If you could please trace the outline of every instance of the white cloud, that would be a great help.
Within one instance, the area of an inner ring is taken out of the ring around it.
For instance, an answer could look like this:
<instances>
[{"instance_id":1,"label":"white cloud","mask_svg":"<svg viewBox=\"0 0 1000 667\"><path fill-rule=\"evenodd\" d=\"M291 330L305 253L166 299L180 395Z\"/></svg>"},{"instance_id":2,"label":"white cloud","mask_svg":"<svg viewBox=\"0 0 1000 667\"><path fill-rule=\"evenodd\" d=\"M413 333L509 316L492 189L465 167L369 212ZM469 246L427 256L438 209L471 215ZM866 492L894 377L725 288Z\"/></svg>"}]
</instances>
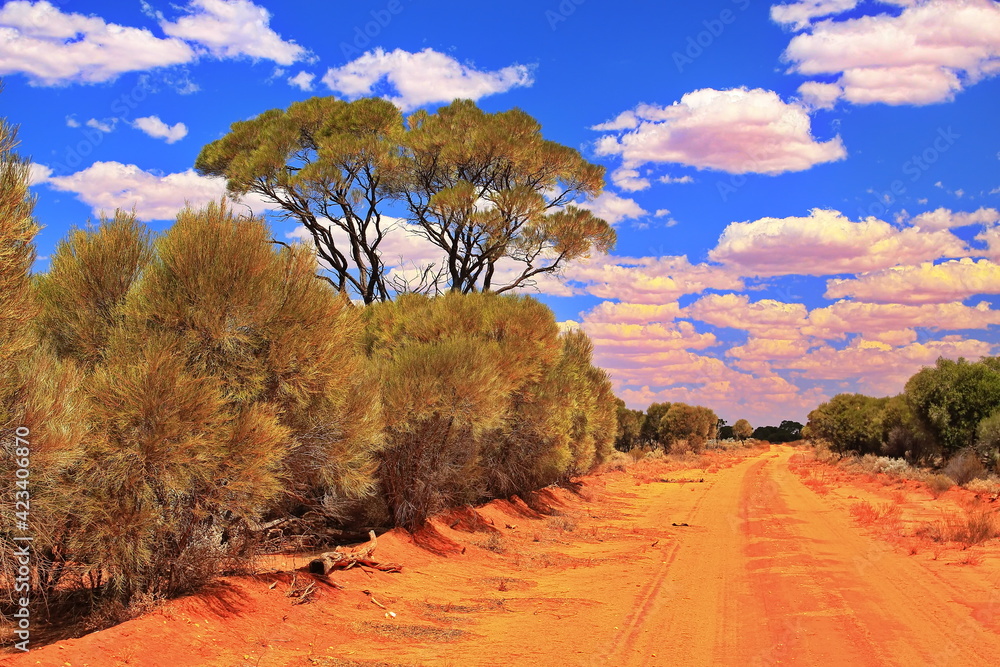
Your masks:
<instances>
[{"instance_id":1,"label":"white cloud","mask_svg":"<svg viewBox=\"0 0 1000 667\"><path fill-rule=\"evenodd\" d=\"M1000 266L987 259L975 261L969 258L937 264L927 262L917 265L895 267L849 279L832 279L827 282L826 298L834 299L848 297L872 303L906 303L910 304L941 303L959 301L978 294L1000 294Z\"/></svg>"},{"instance_id":2,"label":"white cloud","mask_svg":"<svg viewBox=\"0 0 1000 667\"><path fill-rule=\"evenodd\" d=\"M638 170L622 167L612 172L611 177L612 183L623 190L632 192L644 190L649 188L651 184L647 178L641 177Z\"/></svg>"},{"instance_id":3,"label":"white cloud","mask_svg":"<svg viewBox=\"0 0 1000 667\"><path fill-rule=\"evenodd\" d=\"M577 206L590 210L594 215L613 225L628 219L636 219L649 213L632 199L622 197L616 193L606 190L591 202L577 202Z\"/></svg>"},{"instance_id":4,"label":"white cloud","mask_svg":"<svg viewBox=\"0 0 1000 667\"><path fill-rule=\"evenodd\" d=\"M700 293L707 289L738 290L745 287L739 277L723 268L706 264L691 264L686 256L669 256L633 258L604 255L574 262L565 268L559 282L538 282L543 292L551 294L588 294L607 299L616 299L634 304L657 305L675 301L681 296Z\"/></svg>"},{"instance_id":5,"label":"white cloud","mask_svg":"<svg viewBox=\"0 0 1000 667\"><path fill-rule=\"evenodd\" d=\"M856 338L844 349L825 346L796 359L791 359L775 365L784 368L802 371L811 379L840 380L850 380L854 382L857 390L870 395L888 395L900 392L906 381L924 366L933 365L939 357L954 359L961 357L975 360L990 353L992 347L988 342L956 336L948 336L940 340L923 343L911 343L898 348L881 341Z\"/></svg>"},{"instance_id":6,"label":"white cloud","mask_svg":"<svg viewBox=\"0 0 1000 667\"><path fill-rule=\"evenodd\" d=\"M686 184L694 182L694 178L689 175L678 177L673 177L669 175L666 175L659 178L658 181L667 184Z\"/></svg>"},{"instance_id":7,"label":"white cloud","mask_svg":"<svg viewBox=\"0 0 1000 667\"><path fill-rule=\"evenodd\" d=\"M185 137L189 133L185 123L179 122L171 126L166 124L158 116L138 117L132 125L151 137L155 138L164 139L169 145Z\"/></svg>"},{"instance_id":8,"label":"white cloud","mask_svg":"<svg viewBox=\"0 0 1000 667\"><path fill-rule=\"evenodd\" d=\"M233 58L243 56L274 61L282 65L290 65L306 56L306 50L294 42L284 40L270 28L270 12L248 0L191 0L185 9L189 13L175 22L160 22L165 34L204 46L214 56L220 58Z\"/></svg>"},{"instance_id":9,"label":"white cloud","mask_svg":"<svg viewBox=\"0 0 1000 667\"><path fill-rule=\"evenodd\" d=\"M29 75L36 84L51 85L73 82L96 83L110 80L125 72L142 70L190 62L195 56L193 49L182 40L172 38L164 39L155 36L148 30L107 23L102 18L64 13L47 1L35 3L17 0L0 7L0 74L23 73Z\"/></svg>"},{"instance_id":10,"label":"white cloud","mask_svg":"<svg viewBox=\"0 0 1000 667\"><path fill-rule=\"evenodd\" d=\"M104 133L110 133L114 128L117 123L117 119L109 119L111 122L101 121L95 118L91 118L84 124L88 127L96 129Z\"/></svg>"},{"instance_id":11,"label":"white cloud","mask_svg":"<svg viewBox=\"0 0 1000 667\"><path fill-rule=\"evenodd\" d=\"M300 71L298 74L288 79L288 83L304 91L312 91L314 87L313 82L316 75L305 71Z\"/></svg>"},{"instance_id":12,"label":"white cloud","mask_svg":"<svg viewBox=\"0 0 1000 667\"><path fill-rule=\"evenodd\" d=\"M803 334L823 339L842 339L849 334L859 334L868 339L877 338L881 332L900 331L917 327L936 331L970 329L985 329L1000 324L1000 311L992 310L987 302L982 302L973 307L955 302L931 303L863 303L855 301L841 300L827 307L811 310L808 316L808 325L802 325Z\"/></svg>"},{"instance_id":13,"label":"white cloud","mask_svg":"<svg viewBox=\"0 0 1000 667\"><path fill-rule=\"evenodd\" d=\"M842 96L843 91L840 85L833 83L806 82L799 86L798 91L804 102L811 107L815 109L830 109L834 107L837 100Z\"/></svg>"},{"instance_id":14,"label":"white cloud","mask_svg":"<svg viewBox=\"0 0 1000 667\"><path fill-rule=\"evenodd\" d=\"M388 85L394 93L385 96L404 110L440 102L450 102L457 98L477 99L519 87L532 85L533 80L529 66L513 65L494 71L479 70L470 65L461 63L452 57L429 48L413 53L400 49L389 52L377 48L340 67L328 69L322 80L331 90L351 99L374 94L383 83Z\"/></svg>"},{"instance_id":15,"label":"white cloud","mask_svg":"<svg viewBox=\"0 0 1000 667\"><path fill-rule=\"evenodd\" d=\"M859 222L852 222L838 211L815 209L807 217L765 218L751 222L732 223L724 231L716 247L708 253L711 260L727 264L745 276L812 275L816 276L874 271L898 265L914 264L944 257L959 257L967 254L966 244L948 231L927 231L914 227L899 229L883 221L871 217Z\"/></svg>"},{"instance_id":16,"label":"white cloud","mask_svg":"<svg viewBox=\"0 0 1000 667\"><path fill-rule=\"evenodd\" d=\"M52 173L52 169L45 165L33 163L30 165L29 180L29 185L39 185L47 182Z\"/></svg>"},{"instance_id":17,"label":"white cloud","mask_svg":"<svg viewBox=\"0 0 1000 667\"><path fill-rule=\"evenodd\" d=\"M802 1L772 6L770 10L771 19L777 23L789 25L797 30L801 30L808 26L813 19L840 13L852 9L858 4L859 0L804 0Z\"/></svg>"},{"instance_id":18,"label":"white cloud","mask_svg":"<svg viewBox=\"0 0 1000 667\"><path fill-rule=\"evenodd\" d=\"M269 13L248 0L192 0L184 8L187 14L175 22L169 22L156 15L167 37L158 37L149 30L110 23L97 16L63 12L47 0L36 2L15 0L0 7L0 74L20 73L29 76L35 85L59 85L71 83L98 83L112 80L124 73L190 63L204 53L220 58L248 57L270 59L283 64L289 64L303 57L305 51L296 44L284 41L268 27Z\"/></svg>"},{"instance_id":19,"label":"white cloud","mask_svg":"<svg viewBox=\"0 0 1000 667\"><path fill-rule=\"evenodd\" d=\"M79 128L81 125L79 121L75 117L71 116L66 116L66 125L71 128Z\"/></svg>"},{"instance_id":20,"label":"white cloud","mask_svg":"<svg viewBox=\"0 0 1000 667\"><path fill-rule=\"evenodd\" d=\"M1000 71L1000 4L989 0L900 0L890 3L905 6L899 15L886 13L839 21L829 20L818 23L792 39L783 55L793 71L809 76L818 75L837 76L844 99L856 104L883 103L893 105L921 105L951 100L958 91Z\"/></svg>"},{"instance_id":21,"label":"white cloud","mask_svg":"<svg viewBox=\"0 0 1000 667\"><path fill-rule=\"evenodd\" d=\"M911 226L919 227L924 230L941 230L979 224L988 225L1000 223L1000 210L989 208L981 208L972 212L954 212L945 208L939 208L933 211L922 213L909 220Z\"/></svg>"},{"instance_id":22,"label":"white cloud","mask_svg":"<svg viewBox=\"0 0 1000 667\"><path fill-rule=\"evenodd\" d=\"M594 127L599 130L620 130L598 139L597 152L601 155L620 155L627 170L649 163L675 163L739 174L748 173L778 174L808 169L817 164L845 159L846 151L839 136L823 143L812 137L809 111L799 103L785 103L775 92L758 89L717 90L708 88L688 93L671 106L641 105L609 122Z\"/></svg>"},{"instance_id":23,"label":"white cloud","mask_svg":"<svg viewBox=\"0 0 1000 667\"><path fill-rule=\"evenodd\" d=\"M147 220L170 220L187 204L198 207L219 199L225 194L225 179L201 176L192 169L162 176L145 171L133 164L113 162L97 162L84 170L65 176L49 177L45 182L56 190L75 193L80 200L93 208L94 214L109 213L119 208L129 210L134 207L139 218ZM270 207L266 204L250 196L242 201L258 213Z\"/></svg>"}]
</instances>

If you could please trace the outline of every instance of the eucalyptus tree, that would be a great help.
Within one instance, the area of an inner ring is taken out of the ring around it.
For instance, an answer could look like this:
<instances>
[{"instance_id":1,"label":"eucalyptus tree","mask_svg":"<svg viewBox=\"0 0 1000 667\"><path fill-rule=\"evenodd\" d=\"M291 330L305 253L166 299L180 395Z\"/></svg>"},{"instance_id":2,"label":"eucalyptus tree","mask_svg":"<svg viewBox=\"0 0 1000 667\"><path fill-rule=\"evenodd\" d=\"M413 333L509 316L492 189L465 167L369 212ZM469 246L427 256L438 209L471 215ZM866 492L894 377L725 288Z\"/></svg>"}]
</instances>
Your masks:
<instances>
[{"instance_id":1,"label":"eucalyptus tree","mask_svg":"<svg viewBox=\"0 0 1000 667\"><path fill-rule=\"evenodd\" d=\"M316 98L292 104L287 110L271 109L252 119L234 123L226 136L204 147L196 161L196 169L204 175L225 176L229 193L240 196L252 193L279 207L279 212L303 225L313 237L316 253L334 275L332 282L339 291L349 290L366 303L389 299L385 265L380 248L393 221L383 218L386 199L400 188L398 183L405 170L401 150L403 127L401 112L388 101L368 98L349 103L332 97Z\"/></svg>"},{"instance_id":2,"label":"eucalyptus tree","mask_svg":"<svg viewBox=\"0 0 1000 667\"><path fill-rule=\"evenodd\" d=\"M443 260L436 275L431 266L424 267L422 288L445 288L464 293L480 291L502 292L532 285L538 276L559 271L565 263L614 246L615 232L606 222L573 202L598 196L603 186L604 168L587 162L576 150L542 138L539 123L519 109L488 115L470 101L459 100L432 113L420 110L404 120L399 110L386 100L369 98L348 102L326 96L293 104L286 110L270 110L253 119L234 123L227 135L203 148L195 167L202 175L225 176L229 192L238 196L252 193L275 205L287 217L302 223L312 236L319 257L332 272L336 288L353 292L366 303L389 300L391 290L405 291L407 286L393 283L383 256L383 243L397 221L387 211L407 220L405 227L441 249Z\"/></svg>"},{"instance_id":3,"label":"eucalyptus tree","mask_svg":"<svg viewBox=\"0 0 1000 667\"><path fill-rule=\"evenodd\" d=\"M444 251L450 289L464 293L486 289L499 293L532 284L536 275L557 272L565 262L587 255L593 249L604 252L615 245L615 232L605 221L572 203L580 197L595 198L603 188L604 168L588 162L574 149L543 139L538 121L518 109L488 115L469 100L458 100L432 114L422 110L410 116L405 146L410 172L403 192L412 220L423 236Z\"/></svg>"}]
</instances>

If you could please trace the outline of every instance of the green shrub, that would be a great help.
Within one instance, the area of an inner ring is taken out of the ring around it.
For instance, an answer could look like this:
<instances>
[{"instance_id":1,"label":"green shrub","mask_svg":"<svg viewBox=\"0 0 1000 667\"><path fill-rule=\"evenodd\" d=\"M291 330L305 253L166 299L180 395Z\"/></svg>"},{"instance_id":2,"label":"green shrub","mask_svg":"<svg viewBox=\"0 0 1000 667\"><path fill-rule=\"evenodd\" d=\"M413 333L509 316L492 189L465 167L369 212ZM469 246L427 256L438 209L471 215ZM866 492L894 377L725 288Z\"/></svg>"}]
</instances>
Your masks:
<instances>
[{"instance_id":1,"label":"green shrub","mask_svg":"<svg viewBox=\"0 0 1000 667\"><path fill-rule=\"evenodd\" d=\"M591 346L585 335L575 332L560 336L552 312L534 299L478 293L466 294L450 293L434 299L412 294L366 308L366 347L384 393L387 446L380 452L379 480L395 524L413 528L437 511L455 505L528 491L590 469L610 453L617 428L616 405L606 375L590 364Z\"/></svg>"}]
</instances>

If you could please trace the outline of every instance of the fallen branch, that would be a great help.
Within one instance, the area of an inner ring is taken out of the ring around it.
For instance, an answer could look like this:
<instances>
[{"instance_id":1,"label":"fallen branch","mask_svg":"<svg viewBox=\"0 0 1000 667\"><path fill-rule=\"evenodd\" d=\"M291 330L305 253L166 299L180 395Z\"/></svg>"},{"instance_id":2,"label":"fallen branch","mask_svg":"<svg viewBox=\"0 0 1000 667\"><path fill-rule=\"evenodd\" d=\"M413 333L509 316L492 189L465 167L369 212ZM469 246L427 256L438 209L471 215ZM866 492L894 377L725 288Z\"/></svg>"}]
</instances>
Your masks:
<instances>
[{"instance_id":1,"label":"fallen branch","mask_svg":"<svg viewBox=\"0 0 1000 667\"><path fill-rule=\"evenodd\" d=\"M308 572L316 574L326 574L333 570L346 570L356 566L363 566L385 572L398 572L402 571L402 566L394 563L379 563L372 558L377 545L377 538L374 531L369 531L369 542L359 547L350 548L344 547L337 547L334 551L324 553L311 561L308 566Z\"/></svg>"}]
</instances>

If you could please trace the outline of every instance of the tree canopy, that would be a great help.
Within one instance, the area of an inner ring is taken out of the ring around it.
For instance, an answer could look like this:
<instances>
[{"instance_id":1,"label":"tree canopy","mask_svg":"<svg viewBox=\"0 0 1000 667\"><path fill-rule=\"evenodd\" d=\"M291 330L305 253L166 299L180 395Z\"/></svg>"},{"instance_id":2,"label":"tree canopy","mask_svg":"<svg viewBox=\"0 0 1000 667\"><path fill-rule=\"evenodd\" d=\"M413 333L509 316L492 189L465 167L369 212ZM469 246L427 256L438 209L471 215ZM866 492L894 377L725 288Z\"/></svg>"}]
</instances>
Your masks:
<instances>
[{"instance_id":1,"label":"tree canopy","mask_svg":"<svg viewBox=\"0 0 1000 667\"><path fill-rule=\"evenodd\" d=\"M285 217L299 222L311 233L318 256L332 273L335 287L352 292L366 303L387 300L393 291L506 291L532 285L537 276L558 271L568 261L613 248L616 236L609 224L573 202L598 196L603 187L604 168L586 161L576 150L542 138L540 124L520 109L489 114L467 100L458 100L431 113L419 111L406 118L388 101L370 98L348 102L331 97L317 97L232 124L229 134L203 148L195 165L200 174L226 177L228 192L239 197L251 193L276 206ZM424 266L416 284L388 273L382 245L400 219L406 230L422 237L442 250L442 267Z\"/></svg>"}]
</instances>

